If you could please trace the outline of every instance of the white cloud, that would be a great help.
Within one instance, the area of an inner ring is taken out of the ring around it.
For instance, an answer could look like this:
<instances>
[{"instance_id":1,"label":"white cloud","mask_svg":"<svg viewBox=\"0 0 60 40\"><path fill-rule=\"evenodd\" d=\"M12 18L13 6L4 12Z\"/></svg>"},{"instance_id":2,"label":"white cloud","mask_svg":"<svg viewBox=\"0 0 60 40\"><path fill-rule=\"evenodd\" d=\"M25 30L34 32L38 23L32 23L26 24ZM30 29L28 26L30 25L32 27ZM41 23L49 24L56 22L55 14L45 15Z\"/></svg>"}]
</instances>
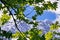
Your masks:
<instances>
[{"instance_id":1,"label":"white cloud","mask_svg":"<svg viewBox=\"0 0 60 40\"><path fill-rule=\"evenodd\" d=\"M60 0L57 5L58 5L58 7L56 11L54 11L58 14L60 14Z\"/></svg>"},{"instance_id":2,"label":"white cloud","mask_svg":"<svg viewBox=\"0 0 60 40\"><path fill-rule=\"evenodd\" d=\"M57 18L55 21L58 20L60 20L60 16L57 14L60 14L60 0L58 2L58 8L57 8L55 12L55 10L51 10L51 11L56 13L58 17ZM44 0L47 1L56 2L58 0ZM2 11L1 9L0 12L0 16L1 18Z\"/></svg>"},{"instance_id":3,"label":"white cloud","mask_svg":"<svg viewBox=\"0 0 60 40\"><path fill-rule=\"evenodd\" d=\"M59 21L60 24L60 1L60 0L59 0L57 5L58 9L57 7L56 10L49 10L56 13L57 17L55 21L52 22L54 22ZM52 2L56 2L58 0L49 0Z\"/></svg>"},{"instance_id":4,"label":"white cloud","mask_svg":"<svg viewBox=\"0 0 60 40\"><path fill-rule=\"evenodd\" d=\"M0 12L0 18L2 14L2 13L1 9Z\"/></svg>"}]
</instances>

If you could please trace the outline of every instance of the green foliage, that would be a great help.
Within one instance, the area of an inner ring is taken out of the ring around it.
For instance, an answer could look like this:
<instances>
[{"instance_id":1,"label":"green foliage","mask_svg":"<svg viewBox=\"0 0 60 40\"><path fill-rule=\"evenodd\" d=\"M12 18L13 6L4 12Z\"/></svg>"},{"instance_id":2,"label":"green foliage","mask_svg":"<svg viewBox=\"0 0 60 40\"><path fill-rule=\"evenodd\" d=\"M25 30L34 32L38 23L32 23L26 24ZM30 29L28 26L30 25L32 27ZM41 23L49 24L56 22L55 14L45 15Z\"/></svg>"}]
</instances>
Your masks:
<instances>
[{"instance_id":1,"label":"green foliage","mask_svg":"<svg viewBox=\"0 0 60 40\"><path fill-rule=\"evenodd\" d=\"M2 4L0 4L0 9L1 11Z\"/></svg>"},{"instance_id":2,"label":"green foliage","mask_svg":"<svg viewBox=\"0 0 60 40\"><path fill-rule=\"evenodd\" d=\"M45 40L51 40L53 38L53 34L50 32L49 32L45 34Z\"/></svg>"},{"instance_id":3,"label":"green foliage","mask_svg":"<svg viewBox=\"0 0 60 40\"><path fill-rule=\"evenodd\" d=\"M30 40L45 40L44 35L42 37L40 36L42 33L42 31L40 30L36 30L38 29L34 28L29 31L25 33Z\"/></svg>"},{"instance_id":4,"label":"green foliage","mask_svg":"<svg viewBox=\"0 0 60 40\"><path fill-rule=\"evenodd\" d=\"M14 34L12 34L12 38L19 38L16 40L26 40L26 39L25 35L26 36L23 32L19 33L21 32L17 32Z\"/></svg>"},{"instance_id":5,"label":"green foliage","mask_svg":"<svg viewBox=\"0 0 60 40\"><path fill-rule=\"evenodd\" d=\"M0 17L0 22L1 20L2 25L7 22L10 18L10 16L6 14L3 14L1 18Z\"/></svg>"},{"instance_id":6,"label":"green foliage","mask_svg":"<svg viewBox=\"0 0 60 40\"><path fill-rule=\"evenodd\" d=\"M18 37L20 33L18 32L14 33L16 34L12 34L12 36L13 38L17 38Z\"/></svg>"},{"instance_id":7,"label":"green foliage","mask_svg":"<svg viewBox=\"0 0 60 40\"><path fill-rule=\"evenodd\" d=\"M17 16L16 17L21 20L24 20L25 16L23 13L25 9L24 6L27 4L31 4L32 5L33 4L38 4L39 2L43 3L43 5L42 3L43 7L41 7L34 5L35 7L36 13L37 11L37 16L35 15L31 18L34 20L36 20L36 18L39 14L40 16L42 14L44 10L51 9L55 9L56 11L57 6L57 2L51 3L49 0L47 3L43 0L12 0L14 1L10 0L9 1L7 0L2 0L2 1L4 5L5 6L9 8L14 8L18 10L16 11L14 10ZM8 12L4 10L4 13ZM7 3L7 1L8 1L8 2ZM35 2L36 3L34 3L34 2ZM28 23L28 22L27 21L27 23Z\"/></svg>"},{"instance_id":8,"label":"green foliage","mask_svg":"<svg viewBox=\"0 0 60 40\"><path fill-rule=\"evenodd\" d=\"M34 22L34 23L33 27L37 27L38 23L39 22Z\"/></svg>"},{"instance_id":9,"label":"green foliage","mask_svg":"<svg viewBox=\"0 0 60 40\"><path fill-rule=\"evenodd\" d=\"M3 12L4 14L8 13L8 11L4 9Z\"/></svg>"},{"instance_id":10,"label":"green foliage","mask_svg":"<svg viewBox=\"0 0 60 40\"><path fill-rule=\"evenodd\" d=\"M57 2L51 3L49 0L48 3L44 3L43 5L45 9L52 9L56 10L57 6Z\"/></svg>"},{"instance_id":11,"label":"green foliage","mask_svg":"<svg viewBox=\"0 0 60 40\"><path fill-rule=\"evenodd\" d=\"M59 28L55 25L51 25L50 30L53 30Z\"/></svg>"},{"instance_id":12,"label":"green foliage","mask_svg":"<svg viewBox=\"0 0 60 40\"><path fill-rule=\"evenodd\" d=\"M14 38L17 38L18 37L18 40L26 40L27 37L31 40L50 40L53 37L53 34L51 32L49 32L44 35L42 35L42 37L40 36L42 34L42 31L41 30L39 30L34 27L37 27L38 24L38 22L33 22L33 21L31 21L29 19L25 19L26 16L24 14L25 7L23 7L27 4L31 5L35 7L35 10L36 10L37 14L36 14L31 18L36 21L36 18L38 15L42 15L42 14L44 10L52 9L52 10L56 10L57 7L57 2L51 3L49 0L47 3L44 0L0 0L0 2L2 2L2 4L0 4L0 9L2 9L3 10L3 14L2 17L0 18L0 24L2 24L2 25L5 24L6 22L8 22L9 19L10 19L10 15L6 14L7 12L9 12L9 14L12 14L10 8L13 9L16 14L17 19L25 21L26 23L28 23L28 24L33 24L33 26L34 26L32 29L24 33L23 32L16 32L15 34L12 34L8 32L5 32L5 31L1 34L0 35L2 35L8 37L8 38L12 36L12 39L14 37ZM57 24L54 24L51 26L50 30L52 30L58 27L57 26L59 26ZM42 3L43 6L42 7L36 6L36 4ZM14 21L16 23L15 19L13 19ZM2 8L2 4L4 5ZM7 10L4 10L6 8ZM30 36L27 36L27 35L30 35ZM17 27L16 25L15 26ZM17 9L15 10L15 9ZM34 4L35 4L35 5ZM12 15L13 16L13 15Z\"/></svg>"},{"instance_id":13,"label":"green foliage","mask_svg":"<svg viewBox=\"0 0 60 40\"><path fill-rule=\"evenodd\" d=\"M24 16L22 12L21 11L18 15L17 13L17 19L24 20Z\"/></svg>"},{"instance_id":14,"label":"green foliage","mask_svg":"<svg viewBox=\"0 0 60 40\"><path fill-rule=\"evenodd\" d=\"M60 25L57 24L59 24L56 20L56 23L52 24L50 28L50 30L58 29L60 26Z\"/></svg>"},{"instance_id":15,"label":"green foliage","mask_svg":"<svg viewBox=\"0 0 60 40\"><path fill-rule=\"evenodd\" d=\"M33 24L33 27L37 27L38 24L39 23L34 20L34 21L30 21L30 22L28 21L28 24ZM35 22L34 21L35 21Z\"/></svg>"},{"instance_id":16,"label":"green foliage","mask_svg":"<svg viewBox=\"0 0 60 40\"><path fill-rule=\"evenodd\" d=\"M45 0L35 0L36 3L43 2Z\"/></svg>"},{"instance_id":17,"label":"green foliage","mask_svg":"<svg viewBox=\"0 0 60 40\"><path fill-rule=\"evenodd\" d=\"M12 37L12 33L1 30L0 31L0 36L4 36L2 37L6 36L4 37L8 38Z\"/></svg>"},{"instance_id":18,"label":"green foliage","mask_svg":"<svg viewBox=\"0 0 60 40\"><path fill-rule=\"evenodd\" d=\"M20 37L16 40L28 40L26 38Z\"/></svg>"},{"instance_id":19,"label":"green foliage","mask_svg":"<svg viewBox=\"0 0 60 40\"><path fill-rule=\"evenodd\" d=\"M43 10L46 10L42 7L37 6L35 7L37 14L37 15L41 15L43 12Z\"/></svg>"},{"instance_id":20,"label":"green foliage","mask_svg":"<svg viewBox=\"0 0 60 40\"><path fill-rule=\"evenodd\" d=\"M34 16L31 18L34 20L36 20L36 17Z\"/></svg>"}]
</instances>

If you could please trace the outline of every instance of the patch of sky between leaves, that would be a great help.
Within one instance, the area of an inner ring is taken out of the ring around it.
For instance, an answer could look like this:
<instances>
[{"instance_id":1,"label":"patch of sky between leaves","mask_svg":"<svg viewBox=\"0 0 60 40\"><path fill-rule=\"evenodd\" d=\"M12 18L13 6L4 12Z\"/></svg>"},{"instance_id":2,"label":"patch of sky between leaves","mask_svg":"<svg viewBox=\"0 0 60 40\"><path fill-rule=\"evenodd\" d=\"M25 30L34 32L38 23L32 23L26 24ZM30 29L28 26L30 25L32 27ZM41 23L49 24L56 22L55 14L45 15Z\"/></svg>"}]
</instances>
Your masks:
<instances>
[{"instance_id":1,"label":"patch of sky between leaves","mask_svg":"<svg viewBox=\"0 0 60 40\"><path fill-rule=\"evenodd\" d=\"M43 20L47 19L52 21L56 20L57 16L56 13L49 11L45 10L42 15L38 16L37 19L38 20Z\"/></svg>"},{"instance_id":2,"label":"patch of sky between leaves","mask_svg":"<svg viewBox=\"0 0 60 40\"><path fill-rule=\"evenodd\" d=\"M34 10L34 6L31 6L27 4L25 7L25 11L24 12L25 16L28 14L30 14L26 17L32 18L32 15L33 17L36 13L36 10Z\"/></svg>"},{"instance_id":3,"label":"patch of sky between leaves","mask_svg":"<svg viewBox=\"0 0 60 40\"><path fill-rule=\"evenodd\" d=\"M57 16L56 13L46 10L44 10L43 14L38 16L37 15L37 20L43 20L47 19L53 21L55 20ZM37 13L35 9L34 11L34 6L31 6L27 4L25 7L27 8L25 9L24 14L26 15L30 13L31 14L26 17L32 18L32 16L33 16Z\"/></svg>"},{"instance_id":4,"label":"patch of sky between leaves","mask_svg":"<svg viewBox=\"0 0 60 40\"><path fill-rule=\"evenodd\" d=\"M42 15L37 16L37 20L43 20L47 19L52 21L56 20L57 16L56 13L46 10L45 10ZM29 4L25 4L27 5L23 7L25 7L25 11L23 12L25 16L28 14L30 15L26 16L30 19L32 19L32 15L33 16L37 13L35 9L34 10L34 6L30 6ZM13 9L9 9L11 10L14 15L15 13Z\"/></svg>"},{"instance_id":5,"label":"patch of sky between leaves","mask_svg":"<svg viewBox=\"0 0 60 40\"><path fill-rule=\"evenodd\" d=\"M51 11L44 11L43 14L37 17L37 20L45 20L45 19L52 20L52 21L56 19L56 14L54 12L51 12ZM29 5L24 6L26 7L26 10L24 12L25 15L29 13L32 11L32 13L28 17L30 17L33 16L37 12L34 10L34 6L29 6ZM29 30L30 27L26 28L26 26L28 26L28 25L26 25L26 23L23 22L23 23L18 23L22 25L18 25L18 26L25 26L22 28L22 27L18 27L21 28L20 30L24 32L25 31ZM43 27L43 29L45 28L45 29L50 28L47 26L47 28ZM44 33L48 31L46 29ZM38 28L40 28L40 26L38 25ZM12 28L13 30L16 30ZM14 26L13 24L12 26ZM8 28L9 26L7 27ZM25 30L25 29L27 29ZM45 26L45 25L44 25ZM4 28L3 28L4 29ZM25 28L25 29L24 29ZM24 29L24 30L23 29Z\"/></svg>"}]
</instances>

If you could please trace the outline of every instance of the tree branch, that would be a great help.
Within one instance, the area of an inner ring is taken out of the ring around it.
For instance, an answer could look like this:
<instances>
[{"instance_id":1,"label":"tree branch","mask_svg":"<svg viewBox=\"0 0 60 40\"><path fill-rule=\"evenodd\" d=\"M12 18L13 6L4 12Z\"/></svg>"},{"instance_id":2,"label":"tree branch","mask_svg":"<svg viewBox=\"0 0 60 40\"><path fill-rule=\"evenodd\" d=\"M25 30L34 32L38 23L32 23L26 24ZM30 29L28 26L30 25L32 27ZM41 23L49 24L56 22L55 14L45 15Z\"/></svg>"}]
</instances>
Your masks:
<instances>
[{"instance_id":1,"label":"tree branch","mask_svg":"<svg viewBox=\"0 0 60 40\"><path fill-rule=\"evenodd\" d=\"M18 30L20 33L20 31L17 26L16 21L13 15L10 10L9 11L9 7L7 6L6 6L8 10L10 13L11 14L12 14L12 17L14 21L15 25L15 26ZM2 0L0 0L5 6L6 2Z\"/></svg>"},{"instance_id":2,"label":"tree branch","mask_svg":"<svg viewBox=\"0 0 60 40\"><path fill-rule=\"evenodd\" d=\"M12 14L12 17L15 24L15 26L17 29L21 34L21 36L22 34L25 39L27 37L23 35L19 29L16 23L16 20L15 19L8 6L5 5L7 3L5 1L1 0L0 1L6 6L6 7L10 14ZM11 6L10 5L10 7L11 7Z\"/></svg>"}]
</instances>

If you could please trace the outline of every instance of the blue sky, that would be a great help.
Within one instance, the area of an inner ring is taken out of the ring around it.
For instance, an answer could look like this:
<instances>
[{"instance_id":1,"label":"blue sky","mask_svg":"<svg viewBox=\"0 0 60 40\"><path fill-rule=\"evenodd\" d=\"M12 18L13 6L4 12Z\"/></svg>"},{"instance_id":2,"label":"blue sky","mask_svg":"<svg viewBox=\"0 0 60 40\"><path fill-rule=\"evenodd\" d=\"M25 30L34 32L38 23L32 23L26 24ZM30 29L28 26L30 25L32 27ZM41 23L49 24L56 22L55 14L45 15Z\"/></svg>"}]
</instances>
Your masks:
<instances>
[{"instance_id":1,"label":"blue sky","mask_svg":"<svg viewBox=\"0 0 60 40\"><path fill-rule=\"evenodd\" d=\"M43 14L37 17L37 20L43 20L47 19L52 21L56 19L56 14L54 12L48 11L44 11Z\"/></svg>"},{"instance_id":2,"label":"blue sky","mask_svg":"<svg viewBox=\"0 0 60 40\"><path fill-rule=\"evenodd\" d=\"M45 20L46 19L54 21L57 17L56 17L56 13L50 11L44 11L42 15L37 17L37 20ZM28 6L24 12L25 15L31 12L31 14L28 17L32 17L36 13L36 10L35 11L33 6ZM56 11L60 13L60 9L58 8L58 11ZM12 11L14 13L13 9ZM0 11L0 14L1 14L1 11ZM53 2L54 0L52 0ZM47 29L46 27L45 29ZM15 40L14 38L13 40ZM60 4L59 5L60 5ZM60 7L60 6L59 6ZM32 12L31 11L32 11ZM11 25L10 25L11 26ZM9 27L10 28L10 27Z\"/></svg>"},{"instance_id":3,"label":"blue sky","mask_svg":"<svg viewBox=\"0 0 60 40\"><path fill-rule=\"evenodd\" d=\"M42 15L38 16L37 19L38 20L43 20L47 19L53 21L57 18L56 13L54 12L45 10ZM30 13L31 14L26 17L29 17L31 20L31 18L35 13L36 15L36 10L34 10L34 6L31 6L27 4L25 7L27 8L25 9L24 14L26 15ZM15 13L11 8L12 13L15 14ZM1 13L1 12L0 11L0 13Z\"/></svg>"},{"instance_id":4,"label":"blue sky","mask_svg":"<svg viewBox=\"0 0 60 40\"><path fill-rule=\"evenodd\" d=\"M56 19L56 13L55 12L47 11L46 9L45 11L43 12L43 14L37 17L37 20L44 20L47 19L53 21ZM26 10L24 11L24 13L26 15L30 13L30 15L28 15L27 17L31 18L36 13L36 10L35 11L33 6L26 5L25 7L26 7ZM27 6L27 7L26 6Z\"/></svg>"}]
</instances>

